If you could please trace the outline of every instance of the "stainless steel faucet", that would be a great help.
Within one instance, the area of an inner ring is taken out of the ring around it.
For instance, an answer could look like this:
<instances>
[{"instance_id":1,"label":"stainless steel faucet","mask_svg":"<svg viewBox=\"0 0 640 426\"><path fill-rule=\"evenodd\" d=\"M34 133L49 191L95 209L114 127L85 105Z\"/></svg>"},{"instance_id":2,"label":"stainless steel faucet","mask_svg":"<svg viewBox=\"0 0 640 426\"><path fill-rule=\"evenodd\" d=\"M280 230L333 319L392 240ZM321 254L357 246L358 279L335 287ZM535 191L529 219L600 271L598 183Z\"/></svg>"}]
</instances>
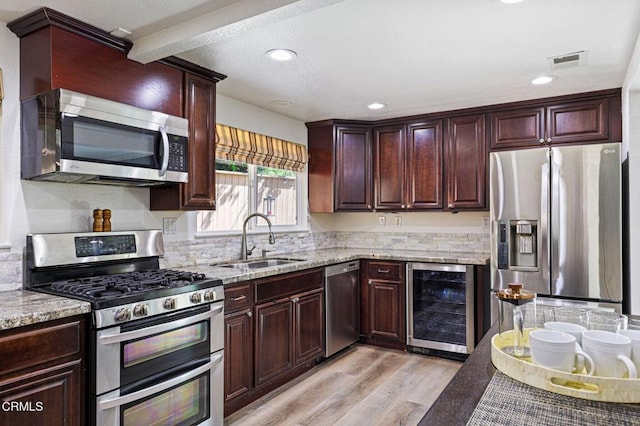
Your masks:
<instances>
[{"instance_id":1,"label":"stainless steel faucet","mask_svg":"<svg viewBox=\"0 0 640 426\"><path fill-rule=\"evenodd\" d=\"M243 228L241 246L240 260L246 260L248 255L251 255L255 245L251 249L247 249L246 227L249 220L253 217L261 217L267 222L269 231L269 244L275 244L275 237L272 231L272 225L270 219L266 215L259 213L252 213L246 217L243 224Z\"/></svg>"}]
</instances>

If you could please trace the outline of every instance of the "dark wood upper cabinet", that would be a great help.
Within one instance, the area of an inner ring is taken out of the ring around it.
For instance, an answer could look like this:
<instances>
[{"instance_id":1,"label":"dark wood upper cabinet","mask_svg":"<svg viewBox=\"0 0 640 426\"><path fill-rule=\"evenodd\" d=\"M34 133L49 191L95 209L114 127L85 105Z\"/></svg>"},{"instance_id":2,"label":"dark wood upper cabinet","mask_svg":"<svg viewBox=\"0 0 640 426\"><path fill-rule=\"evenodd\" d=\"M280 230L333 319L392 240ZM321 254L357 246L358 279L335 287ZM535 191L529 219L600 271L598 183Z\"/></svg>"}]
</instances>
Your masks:
<instances>
[{"instance_id":1,"label":"dark wood upper cabinet","mask_svg":"<svg viewBox=\"0 0 640 426\"><path fill-rule=\"evenodd\" d=\"M437 209L442 208L442 156L443 144L442 119L433 121L387 126L374 129L374 194L376 210L392 210L396 211L411 210Z\"/></svg>"},{"instance_id":2,"label":"dark wood upper cabinet","mask_svg":"<svg viewBox=\"0 0 640 426\"><path fill-rule=\"evenodd\" d=\"M439 209L443 207L443 199L442 195L443 187L443 123L441 119L427 122L413 123L407 126L407 191L406 202L409 209Z\"/></svg>"},{"instance_id":3,"label":"dark wood upper cabinet","mask_svg":"<svg viewBox=\"0 0 640 426\"><path fill-rule=\"evenodd\" d=\"M307 123L309 159L308 169L309 177L308 187L309 191L309 208L312 213L324 213L338 211L371 211L373 207L372 198L372 167L371 126L365 123L335 121L331 120L321 122Z\"/></svg>"},{"instance_id":4,"label":"dark wood upper cabinet","mask_svg":"<svg viewBox=\"0 0 640 426\"><path fill-rule=\"evenodd\" d=\"M515 149L560 144L575 144L612 142L621 141L621 98L619 89L576 96L578 98L565 97L530 105L523 106L519 103L510 108L491 112L491 133L490 146L491 150Z\"/></svg>"},{"instance_id":5,"label":"dark wood upper cabinet","mask_svg":"<svg viewBox=\"0 0 640 426\"><path fill-rule=\"evenodd\" d=\"M374 129L374 166L375 210L398 210L406 208L406 164L407 160L406 151L406 134L404 125L396 125Z\"/></svg>"},{"instance_id":6,"label":"dark wood upper cabinet","mask_svg":"<svg viewBox=\"0 0 640 426\"><path fill-rule=\"evenodd\" d=\"M174 184L151 188L150 195L150 210L214 210L216 205L215 182L215 115L216 83L212 81L201 77L185 73L185 111L184 115L189 121L189 144L188 148L189 166L189 181L184 184Z\"/></svg>"},{"instance_id":7,"label":"dark wood upper cabinet","mask_svg":"<svg viewBox=\"0 0 640 426\"><path fill-rule=\"evenodd\" d=\"M40 18L40 28L34 31L32 27L23 28L25 18L10 23L8 27L20 36L20 95L21 99L56 88L62 88L176 116L182 116L182 88L183 72L176 68L157 62L143 64L127 59L124 44L102 42L87 36L100 30L87 26L83 27L88 33L81 33L76 27L72 28L51 24L50 20L58 15L47 15ZM41 16L37 13L34 18Z\"/></svg>"},{"instance_id":8,"label":"dark wood upper cabinet","mask_svg":"<svg viewBox=\"0 0 640 426\"><path fill-rule=\"evenodd\" d=\"M491 113L491 124L492 128L491 137L491 149L509 149L526 146L534 146L543 143L545 139L545 111L544 107L529 107Z\"/></svg>"},{"instance_id":9,"label":"dark wood upper cabinet","mask_svg":"<svg viewBox=\"0 0 640 426\"><path fill-rule=\"evenodd\" d=\"M446 153L445 158L447 181L447 208L454 211L463 209L474 210L481 210L486 208L487 174L487 155L485 127L485 114L476 114L450 118Z\"/></svg>"}]
</instances>

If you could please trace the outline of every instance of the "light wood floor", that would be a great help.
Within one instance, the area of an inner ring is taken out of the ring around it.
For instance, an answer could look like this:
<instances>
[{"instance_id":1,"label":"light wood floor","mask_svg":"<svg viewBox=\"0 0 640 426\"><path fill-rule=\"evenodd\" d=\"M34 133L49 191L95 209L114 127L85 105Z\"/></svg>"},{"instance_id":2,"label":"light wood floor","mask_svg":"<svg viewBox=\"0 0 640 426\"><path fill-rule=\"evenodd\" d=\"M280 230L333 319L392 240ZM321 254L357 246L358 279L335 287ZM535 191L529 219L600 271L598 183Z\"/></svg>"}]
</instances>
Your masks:
<instances>
[{"instance_id":1,"label":"light wood floor","mask_svg":"<svg viewBox=\"0 0 640 426\"><path fill-rule=\"evenodd\" d=\"M243 426L248 425L273 426L308 425L339 425L352 426L387 425L416 425L463 363L451 360L364 345L356 344L333 358L322 363L309 372L238 411L225 419L225 425Z\"/></svg>"}]
</instances>

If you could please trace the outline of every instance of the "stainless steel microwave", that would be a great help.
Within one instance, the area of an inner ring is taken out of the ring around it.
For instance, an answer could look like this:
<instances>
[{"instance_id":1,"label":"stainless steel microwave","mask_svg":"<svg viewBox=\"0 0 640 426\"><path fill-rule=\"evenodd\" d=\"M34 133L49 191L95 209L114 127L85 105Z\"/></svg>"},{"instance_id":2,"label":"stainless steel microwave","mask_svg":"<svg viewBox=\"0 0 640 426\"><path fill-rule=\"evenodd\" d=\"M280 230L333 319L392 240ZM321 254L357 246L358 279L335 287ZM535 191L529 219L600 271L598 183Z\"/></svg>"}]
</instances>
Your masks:
<instances>
[{"instance_id":1,"label":"stainless steel microwave","mask_svg":"<svg viewBox=\"0 0 640 426\"><path fill-rule=\"evenodd\" d=\"M63 89L55 89L21 101L21 178L26 179L73 183L93 183L132 186L149 186L188 181L188 120L163 113L144 109Z\"/></svg>"}]
</instances>

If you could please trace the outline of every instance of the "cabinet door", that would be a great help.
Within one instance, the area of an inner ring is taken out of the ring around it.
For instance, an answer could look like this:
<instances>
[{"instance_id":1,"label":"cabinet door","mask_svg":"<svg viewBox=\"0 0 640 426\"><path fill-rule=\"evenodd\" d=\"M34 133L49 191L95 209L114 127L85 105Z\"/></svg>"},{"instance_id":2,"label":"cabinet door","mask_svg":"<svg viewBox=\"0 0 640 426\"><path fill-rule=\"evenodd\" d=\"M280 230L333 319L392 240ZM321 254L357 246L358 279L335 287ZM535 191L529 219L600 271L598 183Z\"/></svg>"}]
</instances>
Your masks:
<instances>
[{"instance_id":1,"label":"cabinet door","mask_svg":"<svg viewBox=\"0 0 640 426\"><path fill-rule=\"evenodd\" d=\"M323 290L317 290L293 298L295 314L294 328L295 356L296 365L298 364L321 355L323 351L324 331Z\"/></svg>"},{"instance_id":2,"label":"cabinet door","mask_svg":"<svg viewBox=\"0 0 640 426\"><path fill-rule=\"evenodd\" d=\"M252 388L253 344L253 321L251 308L225 315L225 335L224 356L225 362L224 366L225 376L224 384L225 388L225 403L248 394Z\"/></svg>"},{"instance_id":3,"label":"cabinet door","mask_svg":"<svg viewBox=\"0 0 640 426\"><path fill-rule=\"evenodd\" d=\"M401 288L402 284L400 281L389 281L371 279L368 281L370 332L372 337L379 337L400 342L404 342L405 338L404 325L404 310L400 308L404 305Z\"/></svg>"},{"instance_id":4,"label":"cabinet door","mask_svg":"<svg viewBox=\"0 0 640 426\"><path fill-rule=\"evenodd\" d=\"M0 401L16 401L28 409L19 410L0 409L0 425L60 425L83 426L83 406L86 395L82 387L82 377L84 373L81 360L77 360L62 365L36 371L18 378L0 382Z\"/></svg>"},{"instance_id":5,"label":"cabinet door","mask_svg":"<svg viewBox=\"0 0 640 426\"><path fill-rule=\"evenodd\" d=\"M407 197L407 209L438 209L443 207L442 189L442 153L443 149L442 120L432 122L410 124L407 129L407 169L408 174Z\"/></svg>"},{"instance_id":6,"label":"cabinet door","mask_svg":"<svg viewBox=\"0 0 640 426\"><path fill-rule=\"evenodd\" d=\"M491 114L491 133L490 146L491 150L522 148L539 146L545 139L545 111L544 107L529 107L511 110L495 112Z\"/></svg>"},{"instance_id":7,"label":"cabinet door","mask_svg":"<svg viewBox=\"0 0 640 426\"><path fill-rule=\"evenodd\" d=\"M336 127L335 146L335 211L368 211L372 210L371 189L372 174L371 167L371 133L369 129L360 128Z\"/></svg>"},{"instance_id":8,"label":"cabinet door","mask_svg":"<svg viewBox=\"0 0 640 426\"><path fill-rule=\"evenodd\" d=\"M189 182L183 185L183 208L193 210L215 209L215 171L214 167L215 159L215 117L216 83L193 75L186 74L185 78L186 94L186 117L189 121Z\"/></svg>"},{"instance_id":9,"label":"cabinet door","mask_svg":"<svg viewBox=\"0 0 640 426\"><path fill-rule=\"evenodd\" d=\"M255 329L254 366L255 386L257 387L270 381L294 367L293 320L293 302L288 298L255 306Z\"/></svg>"},{"instance_id":10,"label":"cabinet door","mask_svg":"<svg viewBox=\"0 0 640 426\"><path fill-rule=\"evenodd\" d=\"M381 210L388 209L397 210L406 208L405 194L406 190L406 154L405 131L404 125L398 125L374 129L374 167L375 209Z\"/></svg>"},{"instance_id":11,"label":"cabinet door","mask_svg":"<svg viewBox=\"0 0 640 426\"><path fill-rule=\"evenodd\" d=\"M215 210L216 197L215 192L215 114L216 82L185 73L185 116L189 121L189 139L188 150L189 172L189 182L182 184L176 184L154 187L150 191L150 210Z\"/></svg>"},{"instance_id":12,"label":"cabinet door","mask_svg":"<svg viewBox=\"0 0 640 426\"><path fill-rule=\"evenodd\" d=\"M579 142L604 141L608 141L609 137L609 125L608 98L586 101L565 103L565 104L549 106L547 109L547 136L552 144Z\"/></svg>"},{"instance_id":13,"label":"cabinet door","mask_svg":"<svg viewBox=\"0 0 640 426\"><path fill-rule=\"evenodd\" d=\"M453 210L480 210L486 208L486 183L487 179L486 156L485 114L456 117L449 119L449 133L445 164L447 168L447 208Z\"/></svg>"}]
</instances>

